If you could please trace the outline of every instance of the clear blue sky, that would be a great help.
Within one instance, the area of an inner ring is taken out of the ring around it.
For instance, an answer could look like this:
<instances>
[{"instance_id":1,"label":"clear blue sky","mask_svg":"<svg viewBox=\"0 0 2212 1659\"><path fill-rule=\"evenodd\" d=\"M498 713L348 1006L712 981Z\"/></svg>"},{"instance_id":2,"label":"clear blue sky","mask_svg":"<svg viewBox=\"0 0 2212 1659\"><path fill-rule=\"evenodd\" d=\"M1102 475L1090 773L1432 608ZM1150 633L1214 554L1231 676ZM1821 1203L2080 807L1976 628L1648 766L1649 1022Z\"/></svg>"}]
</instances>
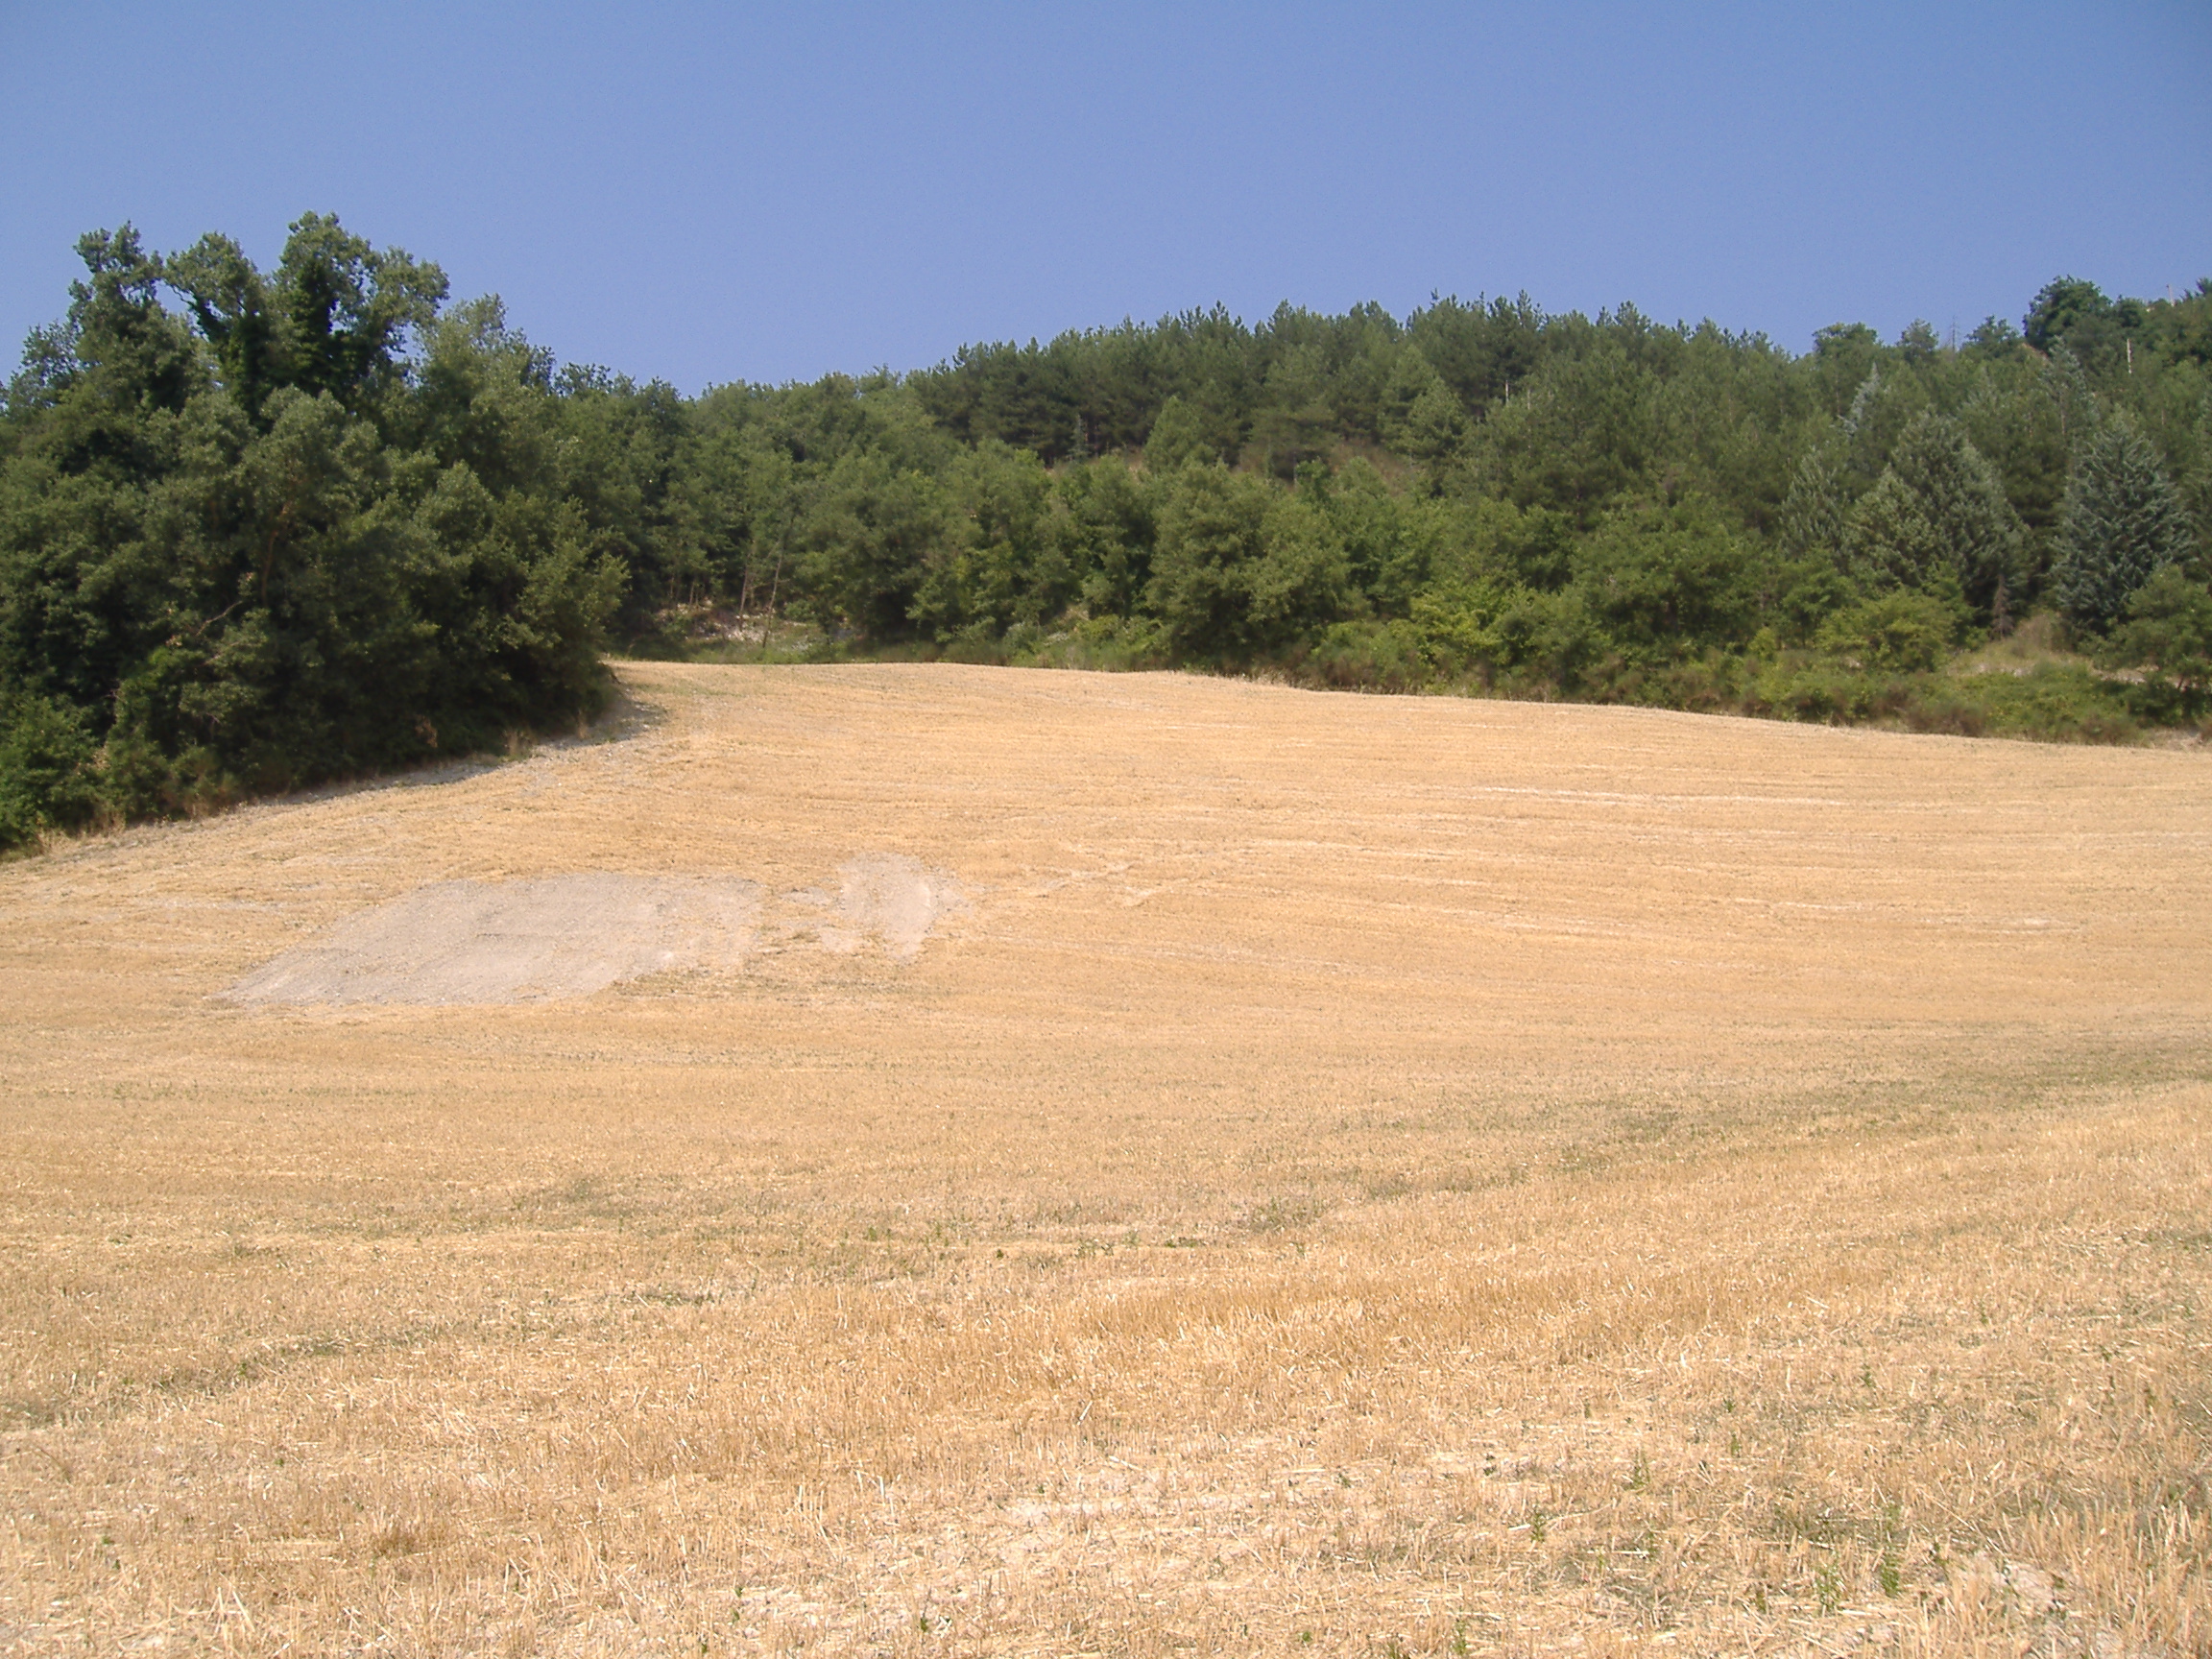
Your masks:
<instances>
[{"instance_id":1,"label":"clear blue sky","mask_svg":"<svg viewBox=\"0 0 2212 1659\"><path fill-rule=\"evenodd\" d=\"M1710 318L1803 350L1822 324L1864 320L1890 336L1916 316L1964 330L1991 311L2017 318L2037 287L2061 272L2147 297L2212 274L2212 5L2205 0L2110 0L2105 5L915 6L113 4L0 0L0 349L63 310L77 234L131 219L161 250L223 228L271 263L290 219L311 208L445 266L457 296L497 291L529 335L558 353L681 386L933 363L973 339L1038 336L1219 301L1255 320L1283 301L1332 312L1371 298L1402 315L1432 293L1527 292L1551 311L1632 302L1663 320Z\"/></svg>"}]
</instances>

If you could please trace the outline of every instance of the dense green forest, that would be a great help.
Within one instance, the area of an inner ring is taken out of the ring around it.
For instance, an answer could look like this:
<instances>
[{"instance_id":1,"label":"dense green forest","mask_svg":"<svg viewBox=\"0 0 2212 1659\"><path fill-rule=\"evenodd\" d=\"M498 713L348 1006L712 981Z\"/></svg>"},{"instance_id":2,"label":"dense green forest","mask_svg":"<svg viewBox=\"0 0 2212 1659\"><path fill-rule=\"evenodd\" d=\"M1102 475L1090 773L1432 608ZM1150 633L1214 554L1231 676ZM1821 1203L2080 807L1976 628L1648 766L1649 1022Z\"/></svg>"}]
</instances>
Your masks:
<instances>
[{"instance_id":1,"label":"dense green forest","mask_svg":"<svg viewBox=\"0 0 2212 1659\"><path fill-rule=\"evenodd\" d=\"M1261 671L1314 685L1609 701L1949 731L2111 739L2204 721L2212 680L2212 278L2176 300L2116 300L2067 277L1959 340L1915 323L1891 343L1861 325L1824 328L1804 355L1713 325L1660 325L1633 309L1549 315L1526 297L1324 316L1286 306L1256 326L1215 309L1037 342L970 348L931 370L680 394L557 361L509 325L496 300L450 304L439 269L307 216L267 274L222 235L169 256L146 252L131 228L86 236L66 319L34 335L0 408L0 844L482 749L589 716L607 695L601 652L942 656L972 661Z\"/></svg>"}]
</instances>

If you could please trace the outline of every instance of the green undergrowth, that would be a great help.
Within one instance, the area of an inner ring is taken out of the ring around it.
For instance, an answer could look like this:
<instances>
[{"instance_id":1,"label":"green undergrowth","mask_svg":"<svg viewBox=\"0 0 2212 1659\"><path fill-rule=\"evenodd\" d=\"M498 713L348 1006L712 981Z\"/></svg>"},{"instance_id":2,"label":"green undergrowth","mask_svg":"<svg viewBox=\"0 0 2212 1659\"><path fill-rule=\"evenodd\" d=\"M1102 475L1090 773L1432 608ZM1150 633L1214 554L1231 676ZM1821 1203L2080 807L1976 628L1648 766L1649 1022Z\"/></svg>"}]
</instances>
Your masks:
<instances>
[{"instance_id":1,"label":"green undergrowth","mask_svg":"<svg viewBox=\"0 0 2212 1659\"><path fill-rule=\"evenodd\" d=\"M1642 707L1921 733L2103 744L2212 736L2212 723L2152 677L2104 670L2067 646L2056 618L2039 614L2003 639L1897 662L1863 650L1780 647L1760 639L1747 651L1641 664L1616 654L1582 665L1570 682L1542 671L1468 662L1431 634L1406 620L1340 624L1288 653L1247 661L1192 661L1177 657L1165 627L1139 617L1070 618L1049 628L1020 624L999 637L980 630L938 643L915 641L873 648L797 622L747 623L742 637L731 637L732 624L685 637L678 627L633 647L634 656L702 662L752 663L937 661L1003 666L1117 671L1196 669L1315 688L1381 694L1432 694Z\"/></svg>"}]
</instances>

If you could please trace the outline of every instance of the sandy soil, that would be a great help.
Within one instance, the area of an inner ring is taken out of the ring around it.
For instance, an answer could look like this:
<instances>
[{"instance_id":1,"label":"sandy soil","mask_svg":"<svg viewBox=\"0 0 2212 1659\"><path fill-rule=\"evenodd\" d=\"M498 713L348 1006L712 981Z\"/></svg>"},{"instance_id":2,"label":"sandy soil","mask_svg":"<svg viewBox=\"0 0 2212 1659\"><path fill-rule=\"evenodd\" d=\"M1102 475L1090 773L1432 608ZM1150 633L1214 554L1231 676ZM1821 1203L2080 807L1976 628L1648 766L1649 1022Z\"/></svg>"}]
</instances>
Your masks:
<instances>
[{"instance_id":1,"label":"sandy soil","mask_svg":"<svg viewBox=\"0 0 2212 1659\"><path fill-rule=\"evenodd\" d=\"M2205 1650L2212 1162L2212 759L2196 753L1981 743L1625 710L1323 695L1214 680L929 667L631 667L634 725L515 761L82 842L0 876L0 1651L516 1652L1823 1651L2169 1653Z\"/></svg>"}]
</instances>

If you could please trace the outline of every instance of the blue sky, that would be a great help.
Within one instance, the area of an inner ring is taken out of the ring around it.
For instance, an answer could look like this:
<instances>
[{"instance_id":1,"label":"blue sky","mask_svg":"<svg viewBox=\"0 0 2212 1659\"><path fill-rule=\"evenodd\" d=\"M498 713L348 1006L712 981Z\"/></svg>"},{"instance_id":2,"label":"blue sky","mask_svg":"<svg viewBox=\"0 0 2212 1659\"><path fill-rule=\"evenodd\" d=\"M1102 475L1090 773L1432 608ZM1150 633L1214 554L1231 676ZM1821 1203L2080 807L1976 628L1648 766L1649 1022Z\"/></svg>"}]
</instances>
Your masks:
<instances>
[{"instance_id":1,"label":"blue sky","mask_svg":"<svg viewBox=\"0 0 2212 1659\"><path fill-rule=\"evenodd\" d=\"M1864 320L1890 336L1916 316L1963 331L1991 311L2017 318L2037 287L2061 272L2149 297L2212 274L2212 4L2168 0L2099 5L997 6L0 4L0 333L7 348L64 308L78 233L131 219L162 250L220 228L271 263L290 219L311 208L445 266L457 295L499 292L517 325L559 354L683 387L932 363L977 338L1024 338L1218 302L1256 320L1283 301L1332 312L1371 298L1401 315L1434 293L1527 293L1551 311L1632 302L1663 320L1706 318L1803 349L1822 324Z\"/></svg>"}]
</instances>

